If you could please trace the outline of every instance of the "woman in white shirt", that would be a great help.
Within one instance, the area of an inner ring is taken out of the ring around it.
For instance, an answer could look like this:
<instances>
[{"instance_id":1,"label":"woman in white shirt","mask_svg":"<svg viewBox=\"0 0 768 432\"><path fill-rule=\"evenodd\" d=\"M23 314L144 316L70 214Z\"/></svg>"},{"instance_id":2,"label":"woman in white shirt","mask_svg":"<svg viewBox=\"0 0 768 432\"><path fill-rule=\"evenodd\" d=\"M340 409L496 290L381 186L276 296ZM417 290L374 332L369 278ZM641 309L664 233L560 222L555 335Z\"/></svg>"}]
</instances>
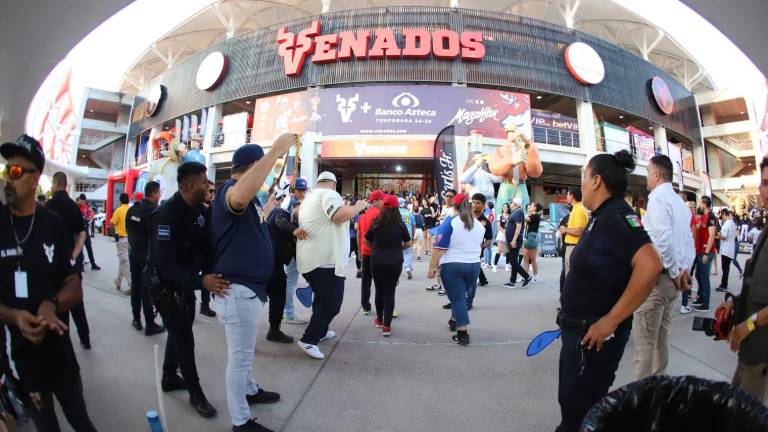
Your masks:
<instances>
[{"instance_id":1,"label":"woman in white shirt","mask_svg":"<svg viewBox=\"0 0 768 432\"><path fill-rule=\"evenodd\" d=\"M723 224L719 235L720 241L720 250L722 269L723 271L720 285L715 291L722 292L727 291L728 281L730 270L731 262L736 259L736 226L731 217L730 210L723 208L720 213Z\"/></svg>"},{"instance_id":2,"label":"woman in white shirt","mask_svg":"<svg viewBox=\"0 0 768 432\"><path fill-rule=\"evenodd\" d=\"M429 266L428 278L433 279L436 275L439 267L440 277L447 295L451 303L452 315L449 324L451 331L458 331L452 338L455 343L467 346L470 341L467 328L470 322L467 306L467 293L475 288L480 271L480 254L486 228L473 216L469 199L466 194L458 194L453 199L452 215L447 216L438 229L436 241L433 247L434 251Z\"/></svg>"}]
</instances>

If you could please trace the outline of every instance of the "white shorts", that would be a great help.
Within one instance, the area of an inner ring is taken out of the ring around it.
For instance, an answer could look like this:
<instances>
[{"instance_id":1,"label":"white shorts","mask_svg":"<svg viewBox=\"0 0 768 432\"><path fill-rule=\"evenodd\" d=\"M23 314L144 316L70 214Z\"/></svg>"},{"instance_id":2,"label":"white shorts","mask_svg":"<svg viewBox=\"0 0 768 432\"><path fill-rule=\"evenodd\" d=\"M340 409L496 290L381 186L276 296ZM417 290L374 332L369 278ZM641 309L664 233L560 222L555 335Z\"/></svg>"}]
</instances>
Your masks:
<instances>
[{"instance_id":1,"label":"white shorts","mask_svg":"<svg viewBox=\"0 0 768 432\"><path fill-rule=\"evenodd\" d=\"M424 234L421 228L416 228L415 231L414 236L414 240L419 240L423 238L424 236Z\"/></svg>"}]
</instances>

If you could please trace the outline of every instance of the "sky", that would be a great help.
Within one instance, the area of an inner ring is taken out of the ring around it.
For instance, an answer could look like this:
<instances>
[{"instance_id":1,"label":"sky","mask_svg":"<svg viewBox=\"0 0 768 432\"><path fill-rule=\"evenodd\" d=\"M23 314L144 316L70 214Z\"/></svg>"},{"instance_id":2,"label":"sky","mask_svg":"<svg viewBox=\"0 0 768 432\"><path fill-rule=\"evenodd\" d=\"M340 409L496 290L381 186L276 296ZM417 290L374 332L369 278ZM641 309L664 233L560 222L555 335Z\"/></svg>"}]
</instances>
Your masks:
<instances>
[{"instance_id":1,"label":"sky","mask_svg":"<svg viewBox=\"0 0 768 432\"><path fill-rule=\"evenodd\" d=\"M136 0L87 35L48 76L30 105L27 117L27 129L31 130L36 118L42 115L46 94L68 67L72 68L71 90L73 103L77 106L82 103L83 87L90 87L113 91L119 91L123 75L148 47L173 29L212 4L216 0ZM702 17L677 0L610 0L634 14L643 17L653 23L681 45L704 66L717 88L732 89L750 96L757 114L756 122L761 122L766 109L766 97L768 93L765 77L741 51L717 29Z\"/></svg>"}]
</instances>

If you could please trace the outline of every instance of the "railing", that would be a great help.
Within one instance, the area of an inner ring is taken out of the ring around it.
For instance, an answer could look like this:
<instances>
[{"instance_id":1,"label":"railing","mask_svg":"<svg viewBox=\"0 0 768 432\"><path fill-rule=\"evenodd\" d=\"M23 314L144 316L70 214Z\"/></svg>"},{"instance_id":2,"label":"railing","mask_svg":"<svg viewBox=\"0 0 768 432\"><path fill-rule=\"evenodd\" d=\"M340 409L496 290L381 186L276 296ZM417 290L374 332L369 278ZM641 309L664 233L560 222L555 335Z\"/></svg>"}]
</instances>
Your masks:
<instances>
[{"instance_id":1,"label":"railing","mask_svg":"<svg viewBox=\"0 0 768 432\"><path fill-rule=\"evenodd\" d=\"M80 141L80 145L88 146L97 144L101 142L106 139L114 138L114 140L120 139L119 133L103 133L96 135L88 135L81 137Z\"/></svg>"},{"instance_id":2,"label":"railing","mask_svg":"<svg viewBox=\"0 0 768 432\"><path fill-rule=\"evenodd\" d=\"M753 148L753 143L751 139L739 139L728 136L720 137L720 140L725 144L729 146L738 151L752 151L754 147Z\"/></svg>"},{"instance_id":3,"label":"railing","mask_svg":"<svg viewBox=\"0 0 768 432\"><path fill-rule=\"evenodd\" d=\"M104 183L82 183L78 182L75 186L75 191L79 193L85 193L92 192L103 186Z\"/></svg>"},{"instance_id":4,"label":"railing","mask_svg":"<svg viewBox=\"0 0 768 432\"><path fill-rule=\"evenodd\" d=\"M226 132L226 133L222 132L215 135L213 146L215 148L222 147L224 144L226 135L235 136L241 133L245 135L245 140L242 142L247 143L251 141L252 128L250 128L243 130Z\"/></svg>"},{"instance_id":5,"label":"railing","mask_svg":"<svg viewBox=\"0 0 768 432\"><path fill-rule=\"evenodd\" d=\"M567 147L573 147L577 148L580 147L579 135L578 132L566 131L558 129L539 127L535 126L533 129L533 139L535 143L544 144L557 145Z\"/></svg>"}]
</instances>

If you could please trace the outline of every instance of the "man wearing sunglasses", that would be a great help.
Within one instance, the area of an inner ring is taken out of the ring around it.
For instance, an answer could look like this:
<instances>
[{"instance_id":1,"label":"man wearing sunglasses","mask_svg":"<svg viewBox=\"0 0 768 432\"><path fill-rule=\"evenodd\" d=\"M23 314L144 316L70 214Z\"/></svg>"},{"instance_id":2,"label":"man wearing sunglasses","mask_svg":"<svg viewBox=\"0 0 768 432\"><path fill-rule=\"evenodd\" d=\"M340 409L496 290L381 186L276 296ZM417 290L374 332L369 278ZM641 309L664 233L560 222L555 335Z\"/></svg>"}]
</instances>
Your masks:
<instances>
[{"instance_id":1,"label":"man wearing sunglasses","mask_svg":"<svg viewBox=\"0 0 768 432\"><path fill-rule=\"evenodd\" d=\"M0 154L6 160L4 193L7 205L0 205L0 319L7 329L1 344L2 368L16 388L29 416L39 431L59 430L53 399L54 394L72 427L75 431L96 431L87 413L79 367L69 335L65 317L69 310L82 302L81 282L72 264L72 240L65 229L61 218L49 209L36 205L35 193L45 162L42 146L34 139L23 134L15 143L6 143L0 146Z\"/></svg>"},{"instance_id":2,"label":"man wearing sunglasses","mask_svg":"<svg viewBox=\"0 0 768 432\"><path fill-rule=\"evenodd\" d=\"M211 295L209 291L205 290L201 290L200 299L200 314L211 318L216 317L216 312L210 308ZM205 200L204 198L203 206L206 212L206 217L211 220L212 203L213 203L215 192L215 185L211 180L207 180L207 190Z\"/></svg>"}]
</instances>

